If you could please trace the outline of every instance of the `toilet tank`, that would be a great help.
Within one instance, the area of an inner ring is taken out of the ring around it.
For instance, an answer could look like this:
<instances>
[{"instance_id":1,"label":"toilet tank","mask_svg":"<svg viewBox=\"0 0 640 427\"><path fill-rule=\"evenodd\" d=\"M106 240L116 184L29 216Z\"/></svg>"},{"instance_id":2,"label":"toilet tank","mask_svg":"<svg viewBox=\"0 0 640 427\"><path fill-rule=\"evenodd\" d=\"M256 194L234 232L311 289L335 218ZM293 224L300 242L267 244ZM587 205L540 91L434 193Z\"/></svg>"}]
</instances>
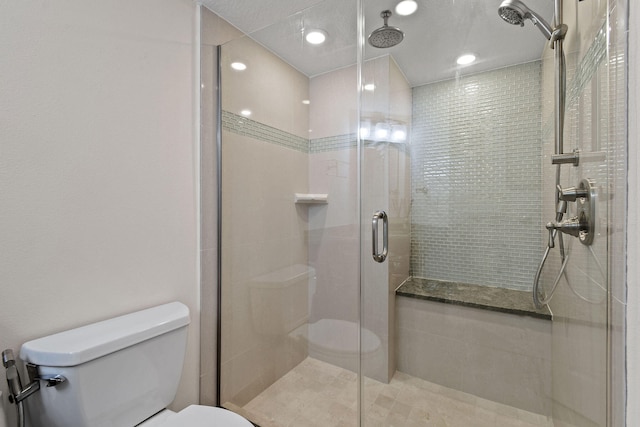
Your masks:
<instances>
[{"instance_id":1,"label":"toilet tank","mask_svg":"<svg viewBox=\"0 0 640 427\"><path fill-rule=\"evenodd\" d=\"M257 333L272 335L282 335L287 334L308 321L310 300L315 290L315 269L309 266L301 264L294 264L265 274L252 279L250 286L251 309L254 327Z\"/></svg>"},{"instance_id":2,"label":"toilet tank","mask_svg":"<svg viewBox=\"0 0 640 427\"><path fill-rule=\"evenodd\" d=\"M187 328L190 321L188 308L182 303L174 302L44 337L25 343L20 350L20 358L26 362L37 365L40 375L63 375L67 380L55 387L46 387L46 383L42 381L40 391L25 400L32 427L97 427L134 426L166 407L174 399L180 379L186 346Z\"/></svg>"}]
</instances>

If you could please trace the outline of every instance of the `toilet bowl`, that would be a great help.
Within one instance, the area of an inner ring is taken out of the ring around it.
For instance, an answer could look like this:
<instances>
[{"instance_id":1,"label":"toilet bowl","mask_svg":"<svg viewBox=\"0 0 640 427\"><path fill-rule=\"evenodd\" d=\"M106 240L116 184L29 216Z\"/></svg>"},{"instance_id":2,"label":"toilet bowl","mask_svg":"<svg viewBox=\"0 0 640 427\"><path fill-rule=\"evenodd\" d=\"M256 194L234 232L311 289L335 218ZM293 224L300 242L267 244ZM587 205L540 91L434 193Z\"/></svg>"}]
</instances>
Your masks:
<instances>
[{"instance_id":1,"label":"toilet bowl","mask_svg":"<svg viewBox=\"0 0 640 427\"><path fill-rule=\"evenodd\" d=\"M302 325L289 335L308 344L308 356L347 369L357 372L361 360L369 370L377 368L383 363L383 355L381 341L377 335L368 329L359 327L358 323L337 319L321 319L316 322Z\"/></svg>"},{"instance_id":2,"label":"toilet bowl","mask_svg":"<svg viewBox=\"0 0 640 427\"><path fill-rule=\"evenodd\" d=\"M254 278L249 282L250 290L251 312L255 331L262 335L285 335L308 321L310 301L313 296L316 278L315 271L312 267L301 264L295 264L272 271Z\"/></svg>"},{"instance_id":3,"label":"toilet bowl","mask_svg":"<svg viewBox=\"0 0 640 427\"><path fill-rule=\"evenodd\" d=\"M375 371L383 367L385 358L381 339L369 329L362 328L355 322L339 319L323 318L314 322L309 322L312 303L318 285L315 268L301 264L293 264L264 274L252 279L250 283L251 308L254 330L261 335L279 336L287 336L301 343L308 351L309 356L346 369L357 371L361 360L367 371Z\"/></svg>"},{"instance_id":4,"label":"toilet bowl","mask_svg":"<svg viewBox=\"0 0 640 427\"><path fill-rule=\"evenodd\" d=\"M27 342L21 348L20 357L37 372L42 387L25 401L32 427L102 427L125 426L168 427L253 427L251 423L233 412L220 408L192 405L176 413L165 408L175 399L185 356L188 325L190 321L188 308L183 303L173 302ZM53 386L44 379L56 377Z\"/></svg>"},{"instance_id":5,"label":"toilet bowl","mask_svg":"<svg viewBox=\"0 0 640 427\"><path fill-rule=\"evenodd\" d=\"M197 405L192 405L177 413L166 409L141 424L137 427L235 427L253 427L253 425L241 416L228 410L221 408Z\"/></svg>"}]
</instances>

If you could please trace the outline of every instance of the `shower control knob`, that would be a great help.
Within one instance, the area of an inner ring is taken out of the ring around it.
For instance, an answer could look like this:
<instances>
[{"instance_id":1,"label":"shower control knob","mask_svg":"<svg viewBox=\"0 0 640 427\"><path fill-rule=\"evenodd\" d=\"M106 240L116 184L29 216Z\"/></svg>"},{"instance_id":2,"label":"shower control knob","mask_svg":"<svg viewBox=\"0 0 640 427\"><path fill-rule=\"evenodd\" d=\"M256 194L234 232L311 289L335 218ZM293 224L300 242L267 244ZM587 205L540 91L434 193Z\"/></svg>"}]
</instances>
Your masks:
<instances>
[{"instance_id":1,"label":"shower control knob","mask_svg":"<svg viewBox=\"0 0 640 427\"><path fill-rule=\"evenodd\" d=\"M565 201L571 202L575 202L579 198L584 198L589 195L589 191L583 187L571 187L563 189L559 184L557 187L559 194L559 199Z\"/></svg>"},{"instance_id":2,"label":"shower control knob","mask_svg":"<svg viewBox=\"0 0 640 427\"><path fill-rule=\"evenodd\" d=\"M556 214L557 221L547 223L546 227L549 231L549 239L548 248L554 248L554 240L558 231L578 238L581 243L585 245L591 245L594 241L596 221L596 213L595 208L597 197L595 182L589 178L581 179L579 186L564 189L559 185L557 186L558 196L565 206L567 201L576 202L576 216L561 220L566 208L559 202Z\"/></svg>"},{"instance_id":3,"label":"shower control knob","mask_svg":"<svg viewBox=\"0 0 640 427\"><path fill-rule=\"evenodd\" d=\"M572 217L560 222L550 222L545 226L551 233L555 230L558 230L566 234L571 235L577 237L580 235L580 232L585 230L586 224L577 217Z\"/></svg>"}]
</instances>

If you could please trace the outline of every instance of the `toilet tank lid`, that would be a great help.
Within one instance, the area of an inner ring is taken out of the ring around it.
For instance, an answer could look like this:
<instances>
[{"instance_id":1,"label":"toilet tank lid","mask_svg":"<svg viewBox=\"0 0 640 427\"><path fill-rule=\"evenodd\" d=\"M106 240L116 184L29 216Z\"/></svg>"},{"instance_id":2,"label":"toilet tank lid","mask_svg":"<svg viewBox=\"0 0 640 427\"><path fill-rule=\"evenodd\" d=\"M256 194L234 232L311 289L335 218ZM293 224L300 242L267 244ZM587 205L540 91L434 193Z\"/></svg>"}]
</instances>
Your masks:
<instances>
[{"instance_id":1,"label":"toilet tank lid","mask_svg":"<svg viewBox=\"0 0 640 427\"><path fill-rule=\"evenodd\" d=\"M22 345L20 352L21 359L27 362L45 366L65 367L74 366L84 363L171 331L188 325L190 321L188 307L180 302L174 302L128 314L30 341Z\"/></svg>"}]
</instances>

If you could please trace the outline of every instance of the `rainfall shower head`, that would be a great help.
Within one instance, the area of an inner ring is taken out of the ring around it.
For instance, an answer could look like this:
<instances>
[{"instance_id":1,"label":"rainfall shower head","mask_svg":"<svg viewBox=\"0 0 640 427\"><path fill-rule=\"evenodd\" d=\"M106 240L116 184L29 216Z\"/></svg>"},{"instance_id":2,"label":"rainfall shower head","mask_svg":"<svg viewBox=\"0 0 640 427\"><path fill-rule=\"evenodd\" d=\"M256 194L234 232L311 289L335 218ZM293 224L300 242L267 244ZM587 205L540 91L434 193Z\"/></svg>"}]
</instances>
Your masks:
<instances>
[{"instance_id":1,"label":"rainfall shower head","mask_svg":"<svg viewBox=\"0 0 640 427\"><path fill-rule=\"evenodd\" d=\"M549 41L551 38L553 32L551 26L539 15L530 9L522 2L518 0L504 0L498 8L498 13L503 20L510 24L524 26L525 19L530 19Z\"/></svg>"},{"instance_id":2,"label":"rainfall shower head","mask_svg":"<svg viewBox=\"0 0 640 427\"><path fill-rule=\"evenodd\" d=\"M369 35L368 40L370 45L377 48L390 48L400 43L404 39L404 34L399 28L388 26L387 22L392 13L390 10L384 10L380 15L384 20L384 24L382 27L375 30Z\"/></svg>"}]
</instances>

